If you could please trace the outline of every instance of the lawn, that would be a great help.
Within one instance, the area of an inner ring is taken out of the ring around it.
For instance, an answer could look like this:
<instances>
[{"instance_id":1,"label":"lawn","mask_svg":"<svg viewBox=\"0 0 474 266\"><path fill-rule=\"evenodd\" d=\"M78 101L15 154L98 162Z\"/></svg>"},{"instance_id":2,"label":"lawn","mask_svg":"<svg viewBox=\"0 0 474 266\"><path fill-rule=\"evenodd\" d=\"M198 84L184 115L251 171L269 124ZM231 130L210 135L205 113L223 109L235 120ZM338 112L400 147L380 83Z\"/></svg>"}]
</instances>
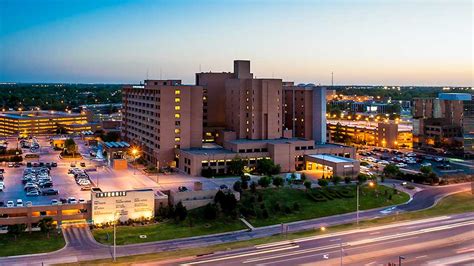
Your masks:
<instances>
[{"instance_id":1,"label":"lawn","mask_svg":"<svg viewBox=\"0 0 474 266\"><path fill-rule=\"evenodd\" d=\"M310 192L302 190L287 188L274 188L257 191L262 196L253 196L250 191L245 191L242 200L243 206L253 206L256 215L249 218L250 223L256 227L275 224L290 222L334 215L356 211L356 186L337 186L332 188L316 189L310 191L318 194L321 192L325 193L329 190L339 192L346 190L347 197L332 197L329 199L324 197L319 201L314 200L309 196ZM380 185L375 188L370 188L366 186L361 187L360 194L360 210L370 209L380 207L403 203L409 200L409 195L405 193L394 194L393 189ZM262 213L264 207L269 214L267 219ZM391 201L387 195L392 194ZM294 208L295 203L300 207ZM280 205L276 209L275 205Z\"/></svg>"},{"instance_id":2,"label":"lawn","mask_svg":"<svg viewBox=\"0 0 474 266\"><path fill-rule=\"evenodd\" d=\"M116 265L129 265L138 263L153 262L155 263L160 260L183 258L195 256L199 254L205 254L224 250L244 248L250 246L284 240L311 236L332 233L346 230L355 229L357 225L351 224L346 224L326 228L329 230L323 231L315 231L313 230L291 233L286 236L280 235L224 244L215 245L207 247L189 249L156 253L139 255L134 256L118 257ZM447 215L474 211L474 196L469 192L465 192L449 196L443 199L434 207L426 210L390 216L382 218L365 221L360 221L360 227L367 227L392 223L396 221L420 219L433 217L441 215ZM79 265L102 264L107 264L111 262L110 258L101 260L91 261L69 264L66 265Z\"/></svg>"},{"instance_id":3,"label":"lawn","mask_svg":"<svg viewBox=\"0 0 474 266\"><path fill-rule=\"evenodd\" d=\"M255 211L255 216L247 216L251 224L255 226L261 226L314 218L356 211L355 186L334 187L334 190L348 189L353 198L334 199L323 202L316 202L310 198L304 190L285 188L271 188L256 191L262 196L260 203L258 196L249 191L245 191L242 196L242 206L251 206ZM151 225L137 226L121 226L117 228L117 244L122 245L180 238L234 231L246 228L242 222L237 219L225 216L221 213L219 218L210 221L203 218L202 212L203 207L190 211L188 217L192 217L192 227L188 219L182 222L176 222L171 220ZM383 196L384 190L393 190L384 186L380 186L375 189L361 188L361 210L402 203L408 200L409 196L404 193L394 194L392 200L388 200ZM97 241L106 244L112 244L113 228L93 229L93 235ZM270 214L266 219L262 214L262 203ZM280 211L275 211L272 207L277 201L280 205ZM293 203L297 201L300 206L298 211L293 210ZM291 209L291 213L285 211L286 205ZM375 196L375 190L379 191L379 197ZM140 235L146 235L146 238L140 238Z\"/></svg>"},{"instance_id":4,"label":"lawn","mask_svg":"<svg viewBox=\"0 0 474 266\"><path fill-rule=\"evenodd\" d=\"M40 232L36 232L28 233L26 232L19 235L15 241L14 236L6 234L0 234L0 257L19 255L27 254L42 253L54 251L64 247L65 243L64 239L62 234L51 233L49 240L45 233Z\"/></svg>"},{"instance_id":5,"label":"lawn","mask_svg":"<svg viewBox=\"0 0 474 266\"><path fill-rule=\"evenodd\" d=\"M244 229L246 228L242 222L236 219L230 219L223 217L215 220L209 221L202 219L193 218L191 227L188 219L182 222L168 221L150 225L138 226L121 226L117 227L116 241L118 245L122 245L155 241L172 239L219 233ZM96 240L101 243L108 244L112 244L113 242L112 238L113 228L107 228L103 229L94 229L92 232ZM190 210L188 217L201 217L200 212L201 209ZM140 238L140 235L146 235L146 238Z\"/></svg>"}]
</instances>

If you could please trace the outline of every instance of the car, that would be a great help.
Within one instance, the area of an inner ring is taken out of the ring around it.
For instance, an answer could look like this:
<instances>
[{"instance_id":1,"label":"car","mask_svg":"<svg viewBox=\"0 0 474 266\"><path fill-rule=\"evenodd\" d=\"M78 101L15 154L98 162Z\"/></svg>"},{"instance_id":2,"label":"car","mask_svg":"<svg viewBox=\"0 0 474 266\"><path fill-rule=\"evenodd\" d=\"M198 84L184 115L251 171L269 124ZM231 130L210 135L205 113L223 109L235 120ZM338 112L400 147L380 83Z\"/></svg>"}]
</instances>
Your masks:
<instances>
[{"instance_id":1,"label":"car","mask_svg":"<svg viewBox=\"0 0 474 266\"><path fill-rule=\"evenodd\" d=\"M15 169L16 168L17 168L21 167L21 163L17 162L14 164Z\"/></svg>"},{"instance_id":2,"label":"car","mask_svg":"<svg viewBox=\"0 0 474 266\"><path fill-rule=\"evenodd\" d=\"M410 152L405 155L408 157L415 157L418 155L416 153Z\"/></svg>"},{"instance_id":3,"label":"car","mask_svg":"<svg viewBox=\"0 0 474 266\"><path fill-rule=\"evenodd\" d=\"M7 205L6 203L7 208L11 208L14 207L14 202L11 200L7 201Z\"/></svg>"},{"instance_id":4,"label":"car","mask_svg":"<svg viewBox=\"0 0 474 266\"><path fill-rule=\"evenodd\" d=\"M389 163L389 162L385 160L381 160L377 163L384 165L388 165Z\"/></svg>"},{"instance_id":5,"label":"car","mask_svg":"<svg viewBox=\"0 0 474 266\"><path fill-rule=\"evenodd\" d=\"M23 207L23 203L22 199L17 199L16 204L17 207Z\"/></svg>"},{"instance_id":6,"label":"car","mask_svg":"<svg viewBox=\"0 0 474 266\"><path fill-rule=\"evenodd\" d=\"M39 183L39 187L44 188L49 188L53 187L53 183L50 181L46 181L48 182L43 182Z\"/></svg>"},{"instance_id":7,"label":"car","mask_svg":"<svg viewBox=\"0 0 474 266\"><path fill-rule=\"evenodd\" d=\"M5 205L6 204L2 201L0 201L0 207L4 207Z\"/></svg>"},{"instance_id":8,"label":"car","mask_svg":"<svg viewBox=\"0 0 474 266\"><path fill-rule=\"evenodd\" d=\"M81 191L90 191L91 190L91 186L87 185L81 187Z\"/></svg>"},{"instance_id":9,"label":"car","mask_svg":"<svg viewBox=\"0 0 474 266\"><path fill-rule=\"evenodd\" d=\"M15 167L14 166L14 163L10 162L9 164L8 162L8 167L11 168Z\"/></svg>"},{"instance_id":10,"label":"car","mask_svg":"<svg viewBox=\"0 0 474 266\"><path fill-rule=\"evenodd\" d=\"M27 191L26 196L40 196L40 194L39 190L35 189L30 189L32 190Z\"/></svg>"},{"instance_id":11,"label":"car","mask_svg":"<svg viewBox=\"0 0 474 266\"><path fill-rule=\"evenodd\" d=\"M445 159L442 157L436 157L433 159L437 162L441 162Z\"/></svg>"},{"instance_id":12,"label":"car","mask_svg":"<svg viewBox=\"0 0 474 266\"><path fill-rule=\"evenodd\" d=\"M407 166L407 164L403 163L397 163L396 166L400 168L408 167Z\"/></svg>"},{"instance_id":13,"label":"car","mask_svg":"<svg viewBox=\"0 0 474 266\"><path fill-rule=\"evenodd\" d=\"M4 184L2 183L0 183L0 192L3 192L5 188Z\"/></svg>"},{"instance_id":14,"label":"car","mask_svg":"<svg viewBox=\"0 0 474 266\"><path fill-rule=\"evenodd\" d=\"M77 200L73 197L69 197L67 200L67 203L70 204L77 204Z\"/></svg>"},{"instance_id":15,"label":"car","mask_svg":"<svg viewBox=\"0 0 474 266\"><path fill-rule=\"evenodd\" d=\"M86 203L85 199L79 199L79 203Z\"/></svg>"},{"instance_id":16,"label":"car","mask_svg":"<svg viewBox=\"0 0 474 266\"><path fill-rule=\"evenodd\" d=\"M228 186L224 184L222 184L221 186L220 184L220 189L228 189Z\"/></svg>"},{"instance_id":17,"label":"car","mask_svg":"<svg viewBox=\"0 0 474 266\"><path fill-rule=\"evenodd\" d=\"M52 199L51 201L51 205L59 205L59 201L56 199Z\"/></svg>"},{"instance_id":18,"label":"car","mask_svg":"<svg viewBox=\"0 0 474 266\"><path fill-rule=\"evenodd\" d=\"M405 161L407 162L405 163L410 164L416 164L417 163L416 160L409 159Z\"/></svg>"},{"instance_id":19,"label":"car","mask_svg":"<svg viewBox=\"0 0 474 266\"><path fill-rule=\"evenodd\" d=\"M26 207L32 207L33 205L34 204L30 201L28 201L25 203Z\"/></svg>"},{"instance_id":20,"label":"car","mask_svg":"<svg viewBox=\"0 0 474 266\"><path fill-rule=\"evenodd\" d=\"M73 161L71 164L70 162L70 167L72 168L76 167L76 165Z\"/></svg>"},{"instance_id":21,"label":"car","mask_svg":"<svg viewBox=\"0 0 474 266\"><path fill-rule=\"evenodd\" d=\"M45 195L58 195L59 193L59 191L55 189L51 188L46 189L42 190L42 194Z\"/></svg>"},{"instance_id":22,"label":"car","mask_svg":"<svg viewBox=\"0 0 474 266\"><path fill-rule=\"evenodd\" d=\"M59 165L55 162L52 162L51 165L51 167L56 167Z\"/></svg>"},{"instance_id":23,"label":"car","mask_svg":"<svg viewBox=\"0 0 474 266\"><path fill-rule=\"evenodd\" d=\"M63 204L66 204L67 203L67 199L63 198L60 198L60 202Z\"/></svg>"},{"instance_id":24,"label":"car","mask_svg":"<svg viewBox=\"0 0 474 266\"><path fill-rule=\"evenodd\" d=\"M425 158L424 156L425 160L434 160L434 157L432 156L425 156Z\"/></svg>"},{"instance_id":25,"label":"car","mask_svg":"<svg viewBox=\"0 0 474 266\"><path fill-rule=\"evenodd\" d=\"M25 192L26 191L30 189L37 189L39 188L38 185L37 185L33 183L26 183L24 187Z\"/></svg>"},{"instance_id":26,"label":"car","mask_svg":"<svg viewBox=\"0 0 474 266\"><path fill-rule=\"evenodd\" d=\"M421 166L424 167L428 167L432 166L432 164L428 162L424 162L426 163L422 163Z\"/></svg>"},{"instance_id":27,"label":"car","mask_svg":"<svg viewBox=\"0 0 474 266\"><path fill-rule=\"evenodd\" d=\"M27 162L27 167L30 168L32 167L32 163L31 162Z\"/></svg>"},{"instance_id":28,"label":"car","mask_svg":"<svg viewBox=\"0 0 474 266\"><path fill-rule=\"evenodd\" d=\"M80 165L82 167L86 167L86 166L85 162L81 162Z\"/></svg>"}]
</instances>

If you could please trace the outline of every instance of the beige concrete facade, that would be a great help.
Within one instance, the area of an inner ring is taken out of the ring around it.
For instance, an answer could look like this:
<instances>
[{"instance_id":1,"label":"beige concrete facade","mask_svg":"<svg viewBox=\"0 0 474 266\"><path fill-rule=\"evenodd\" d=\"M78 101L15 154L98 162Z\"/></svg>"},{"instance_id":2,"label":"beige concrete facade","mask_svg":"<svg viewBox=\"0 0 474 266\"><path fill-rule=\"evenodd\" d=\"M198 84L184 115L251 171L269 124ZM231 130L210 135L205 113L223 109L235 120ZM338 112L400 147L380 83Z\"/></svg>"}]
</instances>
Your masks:
<instances>
[{"instance_id":1,"label":"beige concrete facade","mask_svg":"<svg viewBox=\"0 0 474 266\"><path fill-rule=\"evenodd\" d=\"M125 140L140 147L142 152L143 158L159 167L173 165L175 149L184 148L199 147L202 145L203 113L203 88L199 86L181 85L181 82L176 80L146 80L144 85L134 86L128 86L123 89L123 116L122 133Z\"/></svg>"}]
</instances>

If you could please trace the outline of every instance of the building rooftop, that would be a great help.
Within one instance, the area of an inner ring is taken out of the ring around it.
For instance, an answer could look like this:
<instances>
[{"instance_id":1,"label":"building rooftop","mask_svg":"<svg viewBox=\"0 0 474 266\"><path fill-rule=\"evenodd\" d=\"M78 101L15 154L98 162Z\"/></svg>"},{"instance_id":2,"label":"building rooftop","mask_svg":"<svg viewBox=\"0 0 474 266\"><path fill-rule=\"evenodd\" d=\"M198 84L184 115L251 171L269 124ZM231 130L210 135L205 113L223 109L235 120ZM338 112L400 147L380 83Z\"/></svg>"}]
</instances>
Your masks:
<instances>
[{"instance_id":1,"label":"building rooftop","mask_svg":"<svg viewBox=\"0 0 474 266\"><path fill-rule=\"evenodd\" d=\"M352 163L358 161L350 158L341 157L332 155L324 154L316 154L314 155L306 155L309 157L326 161L334 163Z\"/></svg>"},{"instance_id":2,"label":"building rooftop","mask_svg":"<svg viewBox=\"0 0 474 266\"><path fill-rule=\"evenodd\" d=\"M10 118L15 119L23 119L27 120L28 119L49 118L55 118L68 116L73 117L81 115L80 113L71 113L60 111L48 111L43 110L39 111L12 111L0 113L0 117Z\"/></svg>"},{"instance_id":3,"label":"building rooftop","mask_svg":"<svg viewBox=\"0 0 474 266\"><path fill-rule=\"evenodd\" d=\"M126 148L131 147L129 146L131 145L126 142L104 142L105 146L108 148Z\"/></svg>"},{"instance_id":4,"label":"building rooftop","mask_svg":"<svg viewBox=\"0 0 474 266\"><path fill-rule=\"evenodd\" d=\"M455 100L464 101L468 101L472 100L472 95L468 93L439 93L438 95L439 99L446 100Z\"/></svg>"},{"instance_id":5,"label":"building rooftop","mask_svg":"<svg viewBox=\"0 0 474 266\"><path fill-rule=\"evenodd\" d=\"M186 149L181 149L181 151L197 155L203 155L222 154L238 154L236 153L231 151L223 148L190 148Z\"/></svg>"}]
</instances>

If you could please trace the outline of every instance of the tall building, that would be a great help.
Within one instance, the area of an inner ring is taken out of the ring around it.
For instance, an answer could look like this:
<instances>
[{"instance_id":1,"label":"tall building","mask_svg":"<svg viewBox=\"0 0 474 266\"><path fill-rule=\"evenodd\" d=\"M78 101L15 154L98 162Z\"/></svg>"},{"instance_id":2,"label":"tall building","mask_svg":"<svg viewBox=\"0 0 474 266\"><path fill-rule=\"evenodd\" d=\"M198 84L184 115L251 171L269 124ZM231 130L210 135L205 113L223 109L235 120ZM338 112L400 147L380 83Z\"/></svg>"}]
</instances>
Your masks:
<instances>
[{"instance_id":1,"label":"tall building","mask_svg":"<svg viewBox=\"0 0 474 266\"><path fill-rule=\"evenodd\" d=\"M122 132L124 139L134 145L140 146L143 154L144 159L159 166L164 166L173 165L175 160L175 149L197 147L201 147L202 143L203 97L203 88L200 86L186 85L182 85L180 80L145 80L144 85L127 86L123 88L123 119Z\"/></svg>"},{"instance_id":2,"label":"tall building","mask_svg":"<svg viewBox=\"0 0 474 266\"><path fill-rule=\"evenodd\" d=\"M326 143L326 127L321 125L326 125L326 88L317 86L313 84L301 84L296 86L291 82L286 82L283 88L283 100L284 104L283 111L283 116L284 120L283 129L292 130L293 137L296 137L315 140L318 143Z\"/></svg>"}]
</instances>

